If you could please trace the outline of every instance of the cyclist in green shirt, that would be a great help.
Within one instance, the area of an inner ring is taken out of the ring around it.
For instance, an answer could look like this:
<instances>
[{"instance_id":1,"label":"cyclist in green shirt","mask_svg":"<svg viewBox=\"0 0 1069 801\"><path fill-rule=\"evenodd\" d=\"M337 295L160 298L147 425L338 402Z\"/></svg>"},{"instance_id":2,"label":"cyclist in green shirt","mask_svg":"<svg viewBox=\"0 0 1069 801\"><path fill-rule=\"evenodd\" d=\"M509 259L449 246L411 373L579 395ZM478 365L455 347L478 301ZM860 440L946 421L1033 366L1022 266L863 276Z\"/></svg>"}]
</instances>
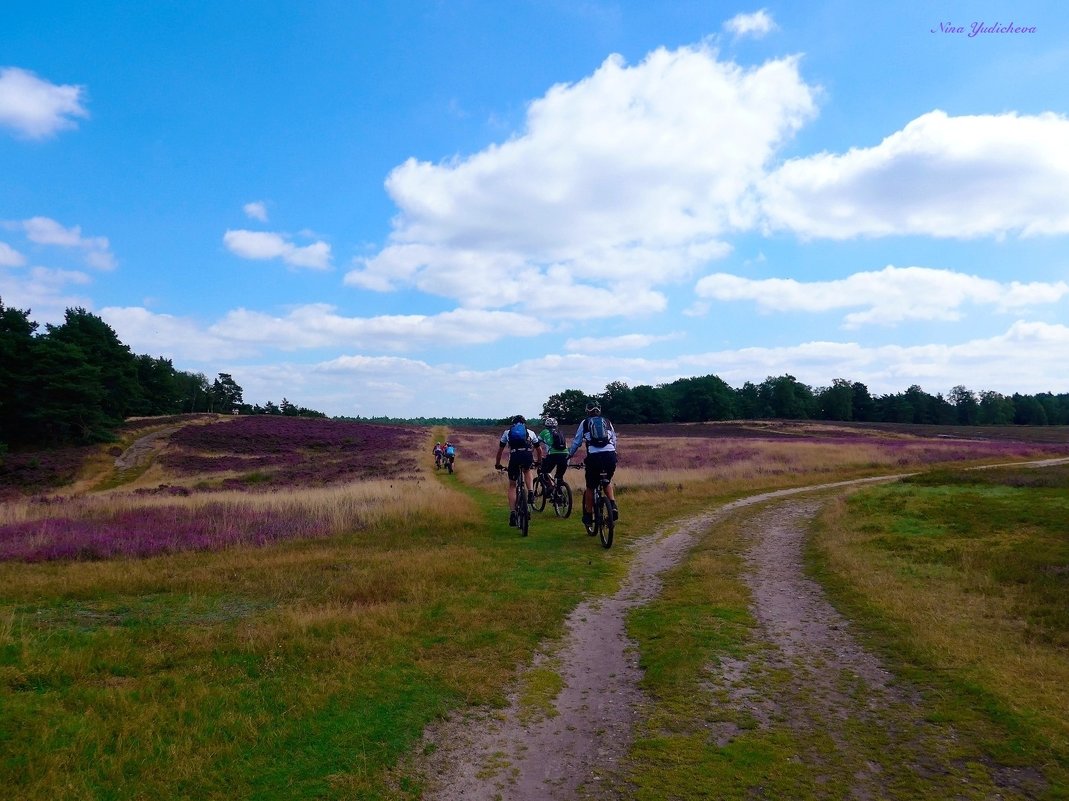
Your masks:
<instances>
[{"instance_id":1,"label":"cyclist in green shirt","mask_svg":"<svg viewBox=\"0 0 1069 801\"><path fill-rule=\"evenodd\" d=\"M548 417L543 421L545 428L539 433L543 454L540 471L543 476L547 488L555 485L549 474L555 470L555 482L558 483L562 481L568 466L568 444L563 434L559 430L556 418Z\"/></svg>"}]
</instances>

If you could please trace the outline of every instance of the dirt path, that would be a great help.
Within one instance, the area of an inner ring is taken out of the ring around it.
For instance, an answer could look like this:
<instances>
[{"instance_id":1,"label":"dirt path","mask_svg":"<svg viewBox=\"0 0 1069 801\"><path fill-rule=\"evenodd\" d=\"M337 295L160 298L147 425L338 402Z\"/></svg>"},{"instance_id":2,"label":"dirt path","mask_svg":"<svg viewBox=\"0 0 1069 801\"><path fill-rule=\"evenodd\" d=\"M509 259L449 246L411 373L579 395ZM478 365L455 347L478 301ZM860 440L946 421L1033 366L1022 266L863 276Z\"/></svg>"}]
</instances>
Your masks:
<instances>
[{"instance_id":1,"label":"dirt path","mask_svg":"<svg viewBox=\"0 0 1069 801\"><path fill-rule=\"evenodd\" d=\"M137 439L120 455L115 460L115 468L120 472L144 465L162 448L167 437L183 426L172 426L167 428L161 429Z\"/></svg>"},{"instance_id":2,"label":"dirt path","mask_svg":"<svg viewBox=\"0 0 1069 801\"><path fill-rule=\"evenodd\" d=\"M581 603L567 618L564 638L536 657L533 668L549 663L561 673L565 687L555 700L553 713L532 718L514 693L506 711L496 714L484 710L451 720L427 736L437 746L428 768L429 789L424 798L526 801L601 797L599 788L632 744L634 724L643 704L634 644L625 634L627 612L657 597L661 587L660 574L680 561L695 541L710 525L741 508L802 493L894 479L883 477L770 492L749 497L685 520L667 537L660 532L635 542L635 560L620 590L613 596ZM781 617L790 631L792 587L777 577L770 582L760 602L767 615ZM789 545L793 552L776 558L795 562L801 572L801 552ZM807 612L809 623L819 627L820 613ZM811 512L810 506L799 506L802 515ZM797 633L804 638L814 634L810 631Z\"/></svg>"},{"instance_id":3,"label":"dirt path","mask_svg":"<svg viewBox=\"0 0 1069 801\"><path fill-rule=\"evenodd\" d=\"M692 545L712 524L745 507L778 500L755 514L744 579L750 587L760 646L746 659L726 660L709 668L709 687L726 713L711 735L724 746L741 733L731 713L763 728L781 727L801 733L801 743L818 735L833 744L831 760L816 755L810 770L816 783L843 784L842 797L860 800L885 797L881 783L889 780L872 756L892 748L898 765L913 777L932 777L933 787L957 772L954 765L939 760L949 737L917 717L915 692L900 683L853 636L850 623L829 604L820 586L804 575L803 556L806 526L822 499L791 496L902 478L904 474L775 491L745 498L674 524L672 533L658 532L634 543L635 557L629 573L616 595L582 603L567 617L564 637L539 653L525 675L544 667L558 671L565 684L549 713L533 714L514 692L505 711L467 712L426 733L435 748L422 767L429 786L424 799L520 801L623 798L612 777L633 742L635 724L645 711L635 644L625 635L627 613L659 595L662 573L681 561ZM1031 769L987 765L997 798L1032 798L1042 791L1043 777ZM876 731L874 742L854 743L857 731ZM1041 467L1069 461L1065 458L1035 461L1028 466Z\"/></svg>"}]
</instances>

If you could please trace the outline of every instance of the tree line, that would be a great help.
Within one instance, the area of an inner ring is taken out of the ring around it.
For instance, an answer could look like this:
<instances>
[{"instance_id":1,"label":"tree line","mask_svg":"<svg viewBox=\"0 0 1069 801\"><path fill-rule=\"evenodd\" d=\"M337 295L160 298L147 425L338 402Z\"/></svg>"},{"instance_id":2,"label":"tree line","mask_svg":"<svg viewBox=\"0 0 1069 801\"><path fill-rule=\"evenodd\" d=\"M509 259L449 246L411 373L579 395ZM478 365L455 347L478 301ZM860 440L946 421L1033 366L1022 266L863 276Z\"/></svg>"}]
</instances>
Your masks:
<instances>
[{"instance_id":1,"label":"tree line","mask_svg":"<svg viewBox=\"0 0 1069 801\"><path fill-rule=\"evenodd\" d=\"M210 383L204 374L176 370L170 359L134 354L102 319L81 308L68 308L61 325L46 324L42 332L28 311L5 307L0 298L0 448L57 445L109 441L126 417L202 412L326 416L322 413L296 406L284 398L281 404L249 405L243 402L243 391L230 374L221 373Z\"/></svg>"},{"instance_id":2,"label":"tree line","mask_svg":"<svg viewBox=\"0 0 1069 801\"><path fill-rule=\"evenodd\" d=\"M541 413L572 424L582 419L588 402L598 400L604 413L617 423L700 422L739 419L801 419L839 421L911 423L941 425L1069 425L1069 393L1014 394L1009 396L992 391L976 392L958 384L947 395L927 393L917 384L900 393L873 395L864 383L835 378L829 386L810 387L788 374L768 378L758 384L749 381L736 390L716 375L685 378L657 386L643 385L631 387L621 381L608 384L603 392L592 396L572 388L552 395L544 404Z\"/></svg>"}]
</instances>

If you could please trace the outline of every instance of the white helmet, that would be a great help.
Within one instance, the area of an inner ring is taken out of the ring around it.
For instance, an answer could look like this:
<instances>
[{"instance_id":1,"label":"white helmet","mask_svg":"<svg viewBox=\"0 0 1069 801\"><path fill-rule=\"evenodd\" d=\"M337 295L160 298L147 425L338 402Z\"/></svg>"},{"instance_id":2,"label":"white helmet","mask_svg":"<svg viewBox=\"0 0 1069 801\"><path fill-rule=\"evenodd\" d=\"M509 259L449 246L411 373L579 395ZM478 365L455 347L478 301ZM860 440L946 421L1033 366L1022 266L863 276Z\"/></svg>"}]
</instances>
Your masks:
<instances>
[{"instance_id":1,"label":"white helmet","mask_svg":"<svg viewBox=\"0 0 1069 801\"><path fill-rule=\"evenodd\" d=\"M558 423L557 419L553 417L548 417L544 419L544 424L546 427L553 428L557 427Z\"/></svg>"}]
</instances>

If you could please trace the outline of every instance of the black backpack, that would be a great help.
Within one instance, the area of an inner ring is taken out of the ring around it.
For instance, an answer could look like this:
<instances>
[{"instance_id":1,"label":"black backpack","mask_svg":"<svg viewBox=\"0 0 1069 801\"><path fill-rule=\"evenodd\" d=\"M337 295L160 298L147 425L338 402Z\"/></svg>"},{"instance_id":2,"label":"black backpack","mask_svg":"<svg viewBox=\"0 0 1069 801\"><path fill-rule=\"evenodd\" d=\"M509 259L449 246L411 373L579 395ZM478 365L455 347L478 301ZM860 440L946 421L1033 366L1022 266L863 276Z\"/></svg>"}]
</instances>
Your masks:
<instances>
[{"instance_id":1,"label":"black backpack","mask_svg":"<svg viewBox=\"0 0 1069 801\"><path fill-rule=\"evenodd\" d=\"M566 449L566 441L562 433L557 428L551 431L552 439L552 449L559 451Z\"/></svg>"}]
</instances>

